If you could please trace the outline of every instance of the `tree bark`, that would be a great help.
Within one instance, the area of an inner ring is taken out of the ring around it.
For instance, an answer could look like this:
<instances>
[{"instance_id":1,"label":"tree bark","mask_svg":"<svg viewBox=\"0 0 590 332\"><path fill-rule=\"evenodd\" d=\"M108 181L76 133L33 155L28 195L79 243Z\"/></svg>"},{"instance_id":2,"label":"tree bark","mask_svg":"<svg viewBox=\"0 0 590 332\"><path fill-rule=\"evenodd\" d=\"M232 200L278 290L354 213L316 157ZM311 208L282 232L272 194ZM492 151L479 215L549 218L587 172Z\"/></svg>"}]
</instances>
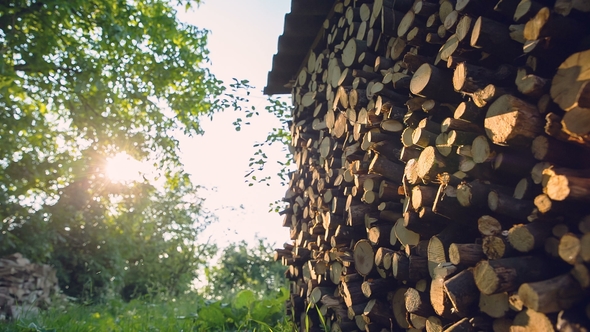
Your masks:
<instances>
[{"instance_id":1,"label":"tree bark","mask_svg":"<svg viewBox=\"0 0 590 332\"><path fill-rule=\"evenodd\" d=\"M474 270L475 281L478 288L483 294L489 295L509 291L515 291L522 283L539 281L548 276L553 276L555 272L542 256L523 256L521 257L505 258L494 260L484 260L477 264Z\"/></svg>"}]
</instances>

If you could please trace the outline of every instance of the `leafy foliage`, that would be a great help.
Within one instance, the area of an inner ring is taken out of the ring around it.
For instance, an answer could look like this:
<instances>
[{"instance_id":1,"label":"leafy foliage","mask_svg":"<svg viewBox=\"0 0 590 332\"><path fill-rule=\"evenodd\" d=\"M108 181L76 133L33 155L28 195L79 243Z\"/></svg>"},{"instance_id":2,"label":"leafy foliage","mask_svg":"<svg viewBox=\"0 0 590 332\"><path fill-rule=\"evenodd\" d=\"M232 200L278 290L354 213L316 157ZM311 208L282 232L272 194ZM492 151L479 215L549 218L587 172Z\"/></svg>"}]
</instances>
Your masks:
<instances>
[{"instance_id":1,"label":"leafy foliage","mask_svg":"<svg viewBox=\"0 0 590 332\"><path fill-rule=\"evenodd\" d=\"M256 247L249 248L246 242L243 241L229 246L223 251L217 265L208 267L204 270L208 284L204 292L209 296L216 298L233 298L243 290L250 290L258 298L277 291L284 285L284 267L278 262L272 260L273 254L273 250L270 245L260 238Z\"/></svg>"},{"instance_id":2,"label":"leafy foliage","mask_svg":"<svg viewBox=\"0 0 590 332\"><path fill-rule=\"evenodd\" d=\"M53 307L35 317L25 317L7 324L0 324L0 331L38 332L43 331L208 331L294 331L293 327L285 315L285 303L289 297L289 291L279 282L282 268L278 263L271 262L271 246L263 240L259 240L258 246L252 248L243 243L236 244L224 251L223 257L237 257L226 263L220 259L220 263L209 277L228 277L244 268L253 273L250 277L241 274L236 278L229 280L210 279L207 287L203 290L206 296L193 291L177 294L161 289L125 302L118 297L112 297L105 301L88 305L74 304L62 301L54 301ZM213 300L209 293L212 287L217 290L217 295ZM239 282L233 289L232 282Z\"/></svg>"},{"instance_id":3,"label":"leafy foliage","mask_svg":"<svg viewBox=\"0 0 590 332\"><path fill-rule=\"evenodd\" d=\"M291 135L289 130L291 114L290 109L285 101L281 99L277 99L270 97L267 99L268 105L264 108L267 112L275 116L280 122L281 126L273 129L267 136L266 141L254 144L258 149L250 160L249 166L252 168L247 176L257 171L259 172L263 171L268 161L268 157L264 150L269 147L276 144L282 147L283 156L276 161L281 166L280 171L276 174L284 186L289 180L288 171L291 165L292 155L289 147L291 144ZM268 175L260 179L253 177L252 180L262 182L268 182L272 177ZM246 112L247 117L252 115L252 112Z\"/></svg>"},{"instance_id":4,"label":"leafy foliage","mask_svg":"<svg viewBox=\"0 0 590 332\"><path fill-rule=\"evenodd\" d=\"M202 208L196 187L190 183L178 158L178 142L171 133L200 134L199 117L212 114L233 103L231 97L218 98L226 89L203 65L207 60L207 31L178 22L170 2L162 0L14 0L0 2L0 189L0 255L19 251L32 260L52 263L57 267L62 286L68 295L99 298L126 285L129 294L144 292L158 284L177 293L186 290L203 255L214 250L210 245L194 246L194 238L212 219ZM111 182L104 176L106 159L124 151L138 160L150 160L160 172L157 178L123 185ZM188 7L200 1L178 1Z\"/></svg>"},{"instance_id":5,"label":"leafy foliage","mask_svg":"<svg viewBox=\"0 0 590 332\"><path fill-rule=\"evenodd\" d=\"M202 206L197 187L191 183L179 160L178 142L172 133L200 134L199 118L227 108L245 112L244 119L236 119L237 130L260 113L253 107L247 108L250 85L246 80L235 80L227 89L203 66L207 61L207 31L178 22L170 2L162 0L15 0L0 2L0 190L0 255L19 251L32 260L56 265L62 288L69 295L91 300L106 299L109 292L118 291L127 299L165 289L175 296L187 292L198 268L217 249L211 245L195 245L195 238L214 219ZM257 296L280 287L282 278L276 277L276 265L262 257L270 250L261 243L253 256L242 243L223 253L228 260L225 267L208 269L210 280L227 275L227 283L213 288L214 295L235 294L238 290L252 287ZM139 161L151 161L159 173L153 178L146 175L143 181L122 184L110 181L105 175L106 160L123 151ZM254 172L263 171L268 159L265 148L276 143L288 146L290 139L288 132L290 111L284 101L271 98L266 110L280 119L283 126L272 131L251 161ZM285 147L285 161L278 175L285 182L289 165L289 152ZM250 174L253 181L266 182L269 178ZM189 6L200 2L182 0L179 4Z\"/></svg>"},{"instance_id":6,"label":"leafy foliage","mask_svg":"<svg viewBox=\"0 0 590 332\"><path fill-rule=\"evenodd\" d=\"M287 289L282 290L259 300L253 296L251 291L241 291L234 300L222 301L208 301L193 293L187 294L179 297L159 296L151 298L136 299L129 302L114 299L104 303L90 306L70 305L45 312L35 318L24 319L7 324L0 325L0 331L38 332L65 331L188 331L293 331L292 327L284 317L284 303L288 297Z\"/></svg>"},{"instance_id":7,"label":"leafy foliage","mask_svg":"<svg viewBox=\"0 0 590 332\"><path fill-rule=\"evenodd\" d=\"M285 186L288 182L294 167L293 163L292 140L290 130L292 122L292 109L288 105L286 98L269 96L266 101L265 111L273 116L279 121L279 125L271 130L263 142L256 142L253 146L257 149L249 161L249 169L245 175L245 181L250 186L257 184L265 184L269 187L272 180L278 179L280 185ZM241 112L241 116L237 117L233 124L236 131L240 131L244 125L250 125L260 113L253 104L252 106L249 99L250 91L255 88L246 80L239 81L234 78L234 84L231 85L231 93L225 94L231 97L233 102L230 104L225 99L224 105L231 105L234 110ZM281 155L274 158L278 166L278 170L276 174L269 174L268 165L270 159L269 154L272 146L279 146L281 151ZM278 199L277 201L270 203L271 211L277 212L284 208L285 204Z\"/></svg>"}]
</instances>

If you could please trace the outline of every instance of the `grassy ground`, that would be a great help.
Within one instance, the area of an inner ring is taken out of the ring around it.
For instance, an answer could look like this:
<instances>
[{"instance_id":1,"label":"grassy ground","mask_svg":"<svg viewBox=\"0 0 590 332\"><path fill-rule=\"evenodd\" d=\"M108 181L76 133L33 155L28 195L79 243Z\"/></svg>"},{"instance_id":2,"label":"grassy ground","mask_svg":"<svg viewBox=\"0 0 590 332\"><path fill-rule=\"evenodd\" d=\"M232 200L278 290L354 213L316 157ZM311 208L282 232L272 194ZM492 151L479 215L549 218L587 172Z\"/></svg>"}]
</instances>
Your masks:
<instances>
[{"instance_id":1,"label":"grassy ground","mask_svg":"<svg viewBox=\"0 0 590 332\"><path fill-rule=\"evenodd\" d=\"M151 299L135 300L128 303L120 300L112 300L102 304L87 306L71 304L45 311L35 318L27 318L7 323L0 323L0 331L36 332L41 331L64 331L68 332L81 331L203 331L291 331L289 324L285 322L283 306L284 300L283 295L270 299L257 299L248 291L244 291L229 301L205 301L197 295L178 298L168 298L163 296Z\"/></svg>"}]
</instances>

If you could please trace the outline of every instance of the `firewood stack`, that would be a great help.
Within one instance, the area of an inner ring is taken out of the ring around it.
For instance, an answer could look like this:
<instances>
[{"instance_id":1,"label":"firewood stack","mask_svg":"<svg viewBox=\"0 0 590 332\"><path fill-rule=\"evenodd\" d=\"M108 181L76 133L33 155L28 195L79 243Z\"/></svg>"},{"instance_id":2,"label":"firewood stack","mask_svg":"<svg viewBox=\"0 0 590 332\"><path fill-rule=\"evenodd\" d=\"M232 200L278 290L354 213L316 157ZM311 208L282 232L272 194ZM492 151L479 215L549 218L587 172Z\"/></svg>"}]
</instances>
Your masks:
<instances>
[{"instance_id":1,"label":"firewood stack","mask_svg":"<svg viewBox=\"0 0 590 332\"><path fill-rule=\"evenodd\" d=\"M335 331L586 331L590 326L590 53L590 2L582 0L356 0L336 2L293 85L292 145L297 166L284 199L290 206L280 213L293 241L276 250L275 258L286 264L291 294L287 309L302 330L320 331L323 320Z\"/></svg>"},{"instance_id":2,"label":"firewood stack","mask_svg":"<svg viewBox=\"0 0 590 332\"><path fill-rule=\"evenodd\" d=\"M19 252L8 256L0 258L0 321L9 318L16 318L24 315L35 314L39 307L44 308L51 304L51 297L55 294L59 293L59 288L55 270L51 266L43 264L42 265L31 263L28 259L23 257Z\"/></svg>"}]
</instances>

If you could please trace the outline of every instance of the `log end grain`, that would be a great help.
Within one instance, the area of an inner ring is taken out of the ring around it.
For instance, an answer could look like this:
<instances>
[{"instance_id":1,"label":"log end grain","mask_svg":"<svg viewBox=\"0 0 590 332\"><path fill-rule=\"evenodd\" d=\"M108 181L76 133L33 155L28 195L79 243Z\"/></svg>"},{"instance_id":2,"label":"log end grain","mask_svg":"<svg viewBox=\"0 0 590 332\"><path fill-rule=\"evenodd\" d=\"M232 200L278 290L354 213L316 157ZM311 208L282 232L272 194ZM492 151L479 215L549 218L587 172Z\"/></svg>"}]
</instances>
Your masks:
<instances>
[{"instance_id":1,"label":"log end grain","mask_svg":"<svg viewBox=\"0 0 590 332\"><path fill-rule=\"evenodd\" d=\"M553 325L549 319L545 314L537 312L529 308L528 308L517 314L513 321L513 324L510 330L515 332L536 331L541 331L545 332L554 331Z\"/></svg>"},{"instance_id":2,"label":"log end grain","mask_svg":"<svg viewBox=\"0 0 590 332\"><path fill-rule=\"evenodd\" d=\"M549 179L545 187L546 194L550 199L558 201L562 201L566 199L570 195L570 191L569 182L566 176L562 175L552 175Z\"/></svg>"},{"instance_id":3,"label":"log end grain","mask_svg":"<svg viewBox=\"0 0 590 332\"><path fill-rule=\"evenodd\" d=\"M373 249L371 243L367 240L360 240L355 244L353 258L354 256L355 267L358 273L364 276L370 274L374 267L374 254Z\"/></svg>"},{"instance_id":4,"label":"log end grain","mask_svg":"<svg viewBox=\"0 0 590 332\"><path fill-rule=\"evenodd\" d=\"M560 65L556 74L552 81L550 92L552 99L564 110L569 111L577 107L579 102L581 89L590 79L590 49L586 51L575 53L569 57Z\"/></svg>"},{"instance_id":5,"label":"log end grain","mask_svg":"<svg viewBox=\"0 0 590 332\"><path fill-rule=\"evenodd\" d=\"M509 231L508 235L508 239L511 245L516 249L521 252L528 252L534 249L535 245L535 238L533 234L523 224L519 224L512 227Z\"/></svg>"},{"instance_id":6,"label":"log end grain","mask_svg":"<svg viewBox=\"0 0 590 332\"><path fill-rule=\"evenodd\" d=\"M489 236L501 234L502 230L502 225L497 219L493 217L488 215L483 215L478 220L478 229L481 234L485 236Z\"/></svg>"},{"instance_id":7,"label":"log end grain","mask_svg":"<svg viewBox=\"0 0 590 332\"><path fill-rule=\"evenodd\" d=\"M528 148L534 139L543 132L544 122L536 107L516 97L507 94L500 97L489 106L484 123L487 135L495 144L502 145L513 146L519 148Z\"/></svg>"},{"instance_id":8,"label":"log end grain","mask_svg":"<svg viewBox=\"0 0 590 332\"><path fill-rule=\"evenodd\" d=\"M418 68L414 74L410 83L410 91L417 95L421 95L422 92L429 83L432 74L433 66L427 63L424 63Z\"/></svg>"},{"instance_id":9,"label":"log end grain","mask_svg":"<svg viewBox=\"0 0 590 332\"><path fill-rule=\"evenodd\" d=\"M509 303L508 294L505 292L501 293L491 295L480 294L479 303L479 307L481 311L494 318L500 318L504 317L509 310Z\"/></svg>"},{"instance_id":10,"label":"log end grain","mask_svg":"<svg viewBox=\"0 0 590 332\"><path fill-rule=\"evenodd\" d=\"M500 280L494 268L490 265L488 261L480 261L476 266L474 270L474 276L476 284L481 293L488 295L494 294L498 288L500 283Z\"/></svg>"},{"instance_id":11,"label":"log end grain","mask_svg":"<svg viewBox=\"0 0 590 332\"><path fill-rule=\"evenodd\" d=\"M559 242L558 251L559 257L568 263L573 265L580 262L581 258L580 256L581 248L581 243L580 238L576 235L572 233L567 233L561 237Z\"/></svg>"}]
</instances>

